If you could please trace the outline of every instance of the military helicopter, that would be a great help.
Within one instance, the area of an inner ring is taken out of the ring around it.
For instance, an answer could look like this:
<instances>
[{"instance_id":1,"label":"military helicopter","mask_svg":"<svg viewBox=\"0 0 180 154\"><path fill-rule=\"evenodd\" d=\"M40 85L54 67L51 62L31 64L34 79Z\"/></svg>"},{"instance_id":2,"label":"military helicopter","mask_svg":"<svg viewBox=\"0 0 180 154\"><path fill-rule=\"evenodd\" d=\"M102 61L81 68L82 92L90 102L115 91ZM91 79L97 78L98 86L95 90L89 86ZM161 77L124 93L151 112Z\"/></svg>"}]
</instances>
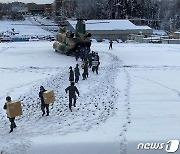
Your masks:
<instances>
[{"instance_id":1,"label":"military helicopter","mask_svg":"<svg viewBox=\"0 0 180 154\"><path fill-rule=\"evenodd\" d=\"M76 25L75 32L69 31L64 28L64 27L60 29L59 33L57 35L56 40L53 45L53 47L57 53L58 52L64 53L68 55L74 54L82 50L90 50L91 43L90 36L91 38L91 34L86 32L86 26L84 20L85 19L77 19L77 23Z\"/></svg>"}]
</instances>

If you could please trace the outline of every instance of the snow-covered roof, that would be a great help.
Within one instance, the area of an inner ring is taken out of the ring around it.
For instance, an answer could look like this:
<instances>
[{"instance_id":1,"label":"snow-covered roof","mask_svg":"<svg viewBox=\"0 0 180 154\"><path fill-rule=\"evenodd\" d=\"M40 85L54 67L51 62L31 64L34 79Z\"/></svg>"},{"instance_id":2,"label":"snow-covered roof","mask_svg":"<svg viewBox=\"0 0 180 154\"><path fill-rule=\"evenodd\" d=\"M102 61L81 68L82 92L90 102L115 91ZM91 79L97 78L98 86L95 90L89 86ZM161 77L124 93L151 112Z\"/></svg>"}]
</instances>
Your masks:
<instances>
[{"instance_id":1,"label":"snow-covered roof","mask_svg":"<svg viewBox=\"0 0 180 154\"><path fill-rule=\"evenodd\" d=\"M136 26L136 29L152 29L148 26Z\"/></svg>"},{"instance_id":2,"label":"snow-covered roof","mask_svg":"<svg viewBox=\"0 0 180 154\"><path fill-rule=\"evenodd\" d=\"M180 30L173 33L177 34L180 34Z\"/></svg>"},{"instance_id":3,"label":"snow-covered roof","mask_svg":"<svg viewBox=\"0 0 180 154\"><path fill-rule=\"evenodd\" d=\"M167 33L163 30L157 30L153 29L153 34L158 35L167 35Z\"/></svg>"},{"instance_id":4,"label":"snow-covered roof","mask_svg":"<svg viewBox=\"0 0 180 154\"><path fill-rule=\"evenodd\" d=\"M85 20L86 26L86 30L124 30L141 29L151 29L150 27L146 26L137 26L133 24L133 23L128 20L87 20L86 22ZM74 28L75 28L77 21L68 20L68 21L73 27Z\"/></svg>"}]
</instances>

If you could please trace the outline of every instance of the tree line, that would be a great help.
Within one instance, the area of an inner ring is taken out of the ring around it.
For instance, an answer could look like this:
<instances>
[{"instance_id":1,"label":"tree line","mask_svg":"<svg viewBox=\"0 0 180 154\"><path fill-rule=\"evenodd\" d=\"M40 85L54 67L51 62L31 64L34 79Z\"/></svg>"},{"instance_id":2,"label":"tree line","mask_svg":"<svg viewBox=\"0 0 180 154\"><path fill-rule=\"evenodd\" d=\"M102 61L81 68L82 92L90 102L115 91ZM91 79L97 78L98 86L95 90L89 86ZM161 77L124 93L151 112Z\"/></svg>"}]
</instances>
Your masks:
<instances>
[{"instance_id":1,"label":"tree line","mask_svg":"<svg viewBox=\"0 0 180 154\"><path fill-rule=\"evenodd\" d=\"M168 31L175 31L179 29L180 27L180 0L90 0L82 1L80 4L80 0L78 4L77 2L77 6L74 12L74 10L69 14L71 14L73 18L96 19L127 19L133 22L134 24L139 25L147 25L151 27L152 28L158 29L162 29ZM19 2L14 2L12 3L0 3L0 19L6 18L14 20L22 20L24 19L22 14L13 10L13 6L25 6L26 4ZM66 11L70 11L67 7ZM65 18L67 17L62 17Z\"/></svg>"},{"instance_id":2,"label":"tree line","mask_svg":"<svg viewBox=\"0 0 180 154\"><path fill-rule=\"evenodd\" d=\"M144 24L148 25L153 28L158 29L163 29L169 31L174 31L180 28L180 0L93 0L86 0L86 4L77 8L75 14L77 17L89 19L128 19L135 23L136 24Z\"/></svg>"},{"instance_id":3,"label":"tree line","mask_svg":"<svg viewBox=\"0 0 180 154\"><path fill-rule=\"evenodd\" d=\"M23 13L21 13L16 10L11 9L16 6L25 6L25 4L20 2L14 2L12 3L0 3L0 20L4 19L17 20L24 20L24 18L22 14Z\"/></svg>"}]
</instances>

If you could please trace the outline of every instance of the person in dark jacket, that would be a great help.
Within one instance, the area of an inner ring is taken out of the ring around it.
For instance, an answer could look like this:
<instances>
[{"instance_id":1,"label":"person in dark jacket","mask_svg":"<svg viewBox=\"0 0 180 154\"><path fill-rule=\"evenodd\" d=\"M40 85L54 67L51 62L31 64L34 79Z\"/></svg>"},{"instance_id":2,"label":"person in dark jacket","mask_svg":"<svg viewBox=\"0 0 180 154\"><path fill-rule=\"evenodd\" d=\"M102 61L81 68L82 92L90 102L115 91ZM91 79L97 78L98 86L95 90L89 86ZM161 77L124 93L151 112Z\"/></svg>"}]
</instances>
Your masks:
<instances>
[{"instance_id":1,"label":"person in dark jacket","mask_svg":"<svg viewBox=\"0 0 180 154\"><path fill-rule=\"evenodd\" d=\"M92 66L92 53L89 53L88 55L89 67L90 69Z\"/></svg>"},{"instance_id":2,"label":"person in dark jacket","mask_svg":"<svg viewBox=\"0 0 180 154\"><path fill-rule=\"evenodd\" d=\"M79 67L78 68L79 65L77 63L75 69L74 67L75 77L75 83L78 83L80 74Z\"/></svg>"},{"instance_id":3,"label":"person in dark jacket","mask_svg":"<svg viewBox=\"0 0 180 154\"><path fill-rule=\"evenodd\" d=\"M110 40L109 45L109 49L112 49L112 46L113 42L114 41Z\"/></svg>"},{"instance_id":4,"label":"person in dark jacket","mask_svg":"<svg viewBox=\"0 0 180 154\"><path fill-rule=\"evenodd\" d=\"M95 56L95 60L97 60L99 62L100 59L98 53L96 53Z\"/></svg>"},{"instance_id":5,"label":"person in dark jacket","mask_svg":"<svg viewBox=\"0 0 180 154\"><path fill-rule=\"evenodd\" d=\"M79 97L79 92L77 88L74 84L74 82L71 82L71 85L66 88L65 90L66 94L69 90L69 108L72 113L71 105L72 107L72 99L74 99L74 101L73 106L76 107L76 98L77 100L76 96L76 92Z\"/></svg>"},{"instance_id":6,"label":"person in dark jacket","mask_svg":"<svg viewBox=\"0 0 180 154\"><path fill-rule=\"evenodd\" d=\"M83 79L84 80L88 78L88 62L85 62L83 69L84 70L82 75Z\"/></svg>"},{"instance_id":7,"label":"person in dark jacket","mask_svg":"<svg viewBox=\"0 0 180 154\"><path fill-rule=\"evenodd\" d=\"M69 76L69 80L70 82L74 82L74 71L72 70L72 66L70 66L69 69L70 69Z\"/></svg>"},{"instance_id":8,"label":"person in dark jacket","mask_svg":"<svg viewBox=\"0 0 180 154\"><path fill-rule=\"evenodd\" d=\"M92 68L93 74L95 70L97 75L98 73L98 71L100 63L99 61L92 61Z\"/></svg>"},{"instance_id":9,"label":"person in dark jacket","mask_svg":"<svg viewBox=\"0 0 180 154\"><path fill-rule=\"evenodd\" d=\"M10 127L10 132L9 133L13 132L13 129L17 127L15 123L15 117L9 118L11 117L6 116L8 117L11 124ZM3 109L7 110L7 103L11 102L11 97L9 96L7 96L6 99L7 102L5 103Z\"/></svg>"},{"instance_id":10,"label":"person in dark jacket","mask_svg":"<svg viewBox=\"0 0 180 154\"><path fill-rule=\"evenodd\" d=\"M45 114L45 107L46 109L46 116L49 116L49 104L45 104L43 96L43 93L46 91L43 86L40 86L39 99L40 97L41 103L41 109L43 113L42 114L43 117Z\"/></svg>"},{"instance_id":11,"label":"person in dark jacket","mask_svg":"<svg viewBox=\"0 0 180 154\"><path fill-rule=\"evenodd\" d=\"M76 61L78 61L79 55L79 50L77 48L75 52L75 57Z\"/></svg>"}]
</instances>

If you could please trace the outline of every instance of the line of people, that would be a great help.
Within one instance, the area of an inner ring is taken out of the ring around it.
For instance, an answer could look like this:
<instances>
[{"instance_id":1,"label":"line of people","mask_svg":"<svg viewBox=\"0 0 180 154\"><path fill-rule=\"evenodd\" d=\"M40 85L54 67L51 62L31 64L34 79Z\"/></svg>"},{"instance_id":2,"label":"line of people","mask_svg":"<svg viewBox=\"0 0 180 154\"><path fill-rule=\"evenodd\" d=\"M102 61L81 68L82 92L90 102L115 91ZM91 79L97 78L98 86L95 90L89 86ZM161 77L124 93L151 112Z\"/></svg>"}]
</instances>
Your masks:
<instances>
[{"instance_id":1,"label":"line of people","mask_svg":"<svg viewBox=\"0 0 180 154\"><path fill-rule=\"evenodd\" d=\"M74 75L72 75L72 71L70 77L71 78L69 78L71 82L71 85L66 88L65 91L66 93L69 92L69 108L72 113L72 108L71 110L72 104L72 100L74 100L73 105L75 108L76 106L76 98L77 100L76 94L76 92L79 97L79 92L77 88L74 84L74 80L73 79ZM40 108L41 107L42 115L43 117L46 113L46 116L49 116L49 104L46 104L43 96L43 93L47 91L43 86L40 86L39 96L41 104ZM13 129L17 127L15 121L15 117L12 117L8 116L8 112L6 111L7 115L8 120L9 118L10 124L10 129L9 133L13 132ZM6 101L3 107L4 110L6 110L8 109L7 103L11 103L11 101L12 101L10 96L7 96L6 99ZM79 79L76 78L77 83ZM78 68L77 70L79 70ZM80 72L79 73L80 75Z\"/></svg>"},{"instance_id":2,"label":"line of people","mask_svg":"<svg viewBox=\"0 0 180 154\"><path fill-rule=\"evenodd\" d=\"M72 103L72 98L74 101L74 107L76 107L76 98L77 100L76 93L77 93L79 97L79 92L76 86L75 87L75 83L78 83L79 81L80 75L81 77L79 66L79 64L76 64L76 66L73 71L73 69L71 65L69 68L69 80L71 84L70 86L65 89L66 93L69 91L69 108L72 113L72 107L71 109ZM89 68L92 68L93 73L94 72L96 72L97 75L98 73L98 71L100 63L99 61L100 59L98 53L93 51L91 52L88 51L87 58L88 56L87 60L85 57L82 61L83 61L83 65L82 63L81 67L83 70L82 76L83 80L87 79L89 75Z\"/></svg>"},{"instance_id":3,"label":"line of people","mask_svg":"<svg viewBox=\"0 0 180 154\"><path fill-rule=\"evenodd\" d=\"M77 98L76 93L79 97L80 96L78 88L74 84L79 82L80 74L79 64L76 64L76 66L73 71L73 69L71 65L69 68L69 76L70 86L68 86L65 90L66 93L70 92L69 93L69 108L72 113L72 106L76 107L76 102ZM91 57L87 59L83 59L83 63L81 66L83 70L82 76L84 80L88 78L88 72L89 68L92 68L93 73L95 71L98 75L98 69L100 64L99 59L99 54L95 52L93 50L91 54L89 51L88 57ZM43 94L46 90L47 91L43 86L40 86L39 96L41 103L42 116L44 116L46 113L46 116L49 116L49 104L46 104L44 100ZM8 114L7 117L8 118L11 124L10 125L10 131L9 133L13 132L13 129L17 127L15 121L15 117L8 117ZM3 109L7 110L7 103L10 102L11 102L11 97L9 96L6 97L6 102L4 105Z\"/></svg>"},{"instance_id":4,"label":"line of people","mask_svg":"<svg viewBox=\"0 0 180 154\"><path fill-rule=\"evenodd\" d=\"M49 104L45 104L44 97L43 98L43 93L46 91L44 87L42 86L40 86L39 97L41 101L41 104L42 116L44 116L46 112L46 116L49 116ZM12 102L11 98L12 97L8 96L6 97L6 101L3 107L4 110L6 110L7 116L8 120L9 118L10 124L10 129L9 133L13 132L13 129L17 127L16 123L15 122L15 117L10 117L8 114L7 109L8 111L8 106L7 104Z\"/></svg>"},{"instance_id":5,"label":"line of people","mask_svg":"<svg viewBox=\"0 0 180 154\"><path fill-rule=\"evenodd\" d=\"M83 72L82 74L83 80L87 79L89 74L88 71L89 73L89 68L92 68L92 70L94 73L95 71L97 75L98 73L100 63L99 59L100 60L99 56L97 52L92 51L92 53L90 52L89 51L88 56L89 58L84 60L82 65L81 66L82 70L83 68ZM76 68L75 66L74 71L71 65L69 68L69 81L72 82L78 83L80 75L79 64L76 64Z\"/></svg>"},{"instance_id":6,"label":"line of people","mask_svg":"<svg viewBox=\"0 0 180 154\"><path fill-rule=\"evenodd\" d=\"M77 62L79 58L83 61L87 61L88 57L88 55L90 52L90 48L88 47L84 47L78 46L75 53L75 58Z\"/></svg>"}]
</instances>

